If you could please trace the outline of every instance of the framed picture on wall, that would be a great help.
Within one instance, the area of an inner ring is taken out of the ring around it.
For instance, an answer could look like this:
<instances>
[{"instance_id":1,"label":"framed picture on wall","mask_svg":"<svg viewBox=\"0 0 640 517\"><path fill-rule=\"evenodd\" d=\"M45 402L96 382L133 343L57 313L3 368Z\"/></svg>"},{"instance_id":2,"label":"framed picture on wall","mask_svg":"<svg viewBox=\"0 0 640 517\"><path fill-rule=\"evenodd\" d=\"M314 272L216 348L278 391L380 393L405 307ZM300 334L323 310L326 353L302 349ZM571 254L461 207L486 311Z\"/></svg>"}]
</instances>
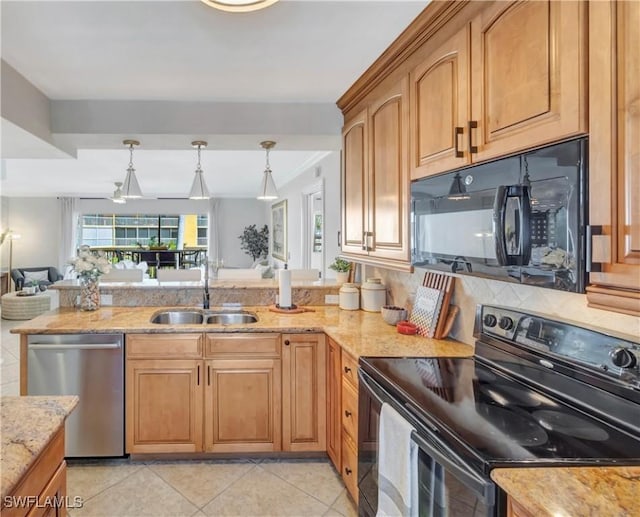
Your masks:
<instances>
[{"instance_id":1,"label":"framed picture on wall","mask_svg":"<svg viewBox=\"0 0 640 517\"><path fill-rule=\"evenodd\" d=\"M271 206L272 250L272 256L277 259L285 262L288 260L287 229L287 200L283 200Z\"/></svg>"}]
</instances>

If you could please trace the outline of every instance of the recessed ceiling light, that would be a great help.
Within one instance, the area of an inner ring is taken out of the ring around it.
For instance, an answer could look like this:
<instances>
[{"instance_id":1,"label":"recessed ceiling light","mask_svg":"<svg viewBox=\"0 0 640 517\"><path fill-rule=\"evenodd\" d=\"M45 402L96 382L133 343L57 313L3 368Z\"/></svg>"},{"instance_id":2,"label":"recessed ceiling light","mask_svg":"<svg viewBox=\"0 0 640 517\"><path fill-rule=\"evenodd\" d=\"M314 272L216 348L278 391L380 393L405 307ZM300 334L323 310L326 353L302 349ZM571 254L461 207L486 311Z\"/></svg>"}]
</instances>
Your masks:
<instances>
[{"instance_id":1,"label":"recessed ceiling light","mask_svg":"<svg viewBox=\"0 0 640 517\"><path fill-rule=\"evenodd\" d=\"M246 12L253 11L265 8L277 2L279 0L200 0L209 6L218 9L231 12Z\"/></svg>"}]
</instances>

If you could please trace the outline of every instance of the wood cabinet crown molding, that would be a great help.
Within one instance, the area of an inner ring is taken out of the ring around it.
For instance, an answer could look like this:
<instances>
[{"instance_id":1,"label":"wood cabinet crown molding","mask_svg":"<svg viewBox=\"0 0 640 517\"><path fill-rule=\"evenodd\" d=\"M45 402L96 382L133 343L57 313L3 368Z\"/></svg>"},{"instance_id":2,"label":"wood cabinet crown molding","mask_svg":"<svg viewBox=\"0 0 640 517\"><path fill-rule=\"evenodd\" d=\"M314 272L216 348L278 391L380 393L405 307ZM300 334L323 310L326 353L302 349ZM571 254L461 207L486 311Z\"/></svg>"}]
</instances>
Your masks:
<instances>
[{"instance_id":1,"label":"wood cabinet crown molding","mask_svg":"<svg viewBox=\"0 0 640 517\"><path fill-rule=\"evenodd\" d=\"M394 71L410 55L419 48L469 2L469 0L450 1L446 0L432 1L383 53L355 82L338 100L336 104L342 112L347 112L352 108Z\"/></svg>"}]
</instances>

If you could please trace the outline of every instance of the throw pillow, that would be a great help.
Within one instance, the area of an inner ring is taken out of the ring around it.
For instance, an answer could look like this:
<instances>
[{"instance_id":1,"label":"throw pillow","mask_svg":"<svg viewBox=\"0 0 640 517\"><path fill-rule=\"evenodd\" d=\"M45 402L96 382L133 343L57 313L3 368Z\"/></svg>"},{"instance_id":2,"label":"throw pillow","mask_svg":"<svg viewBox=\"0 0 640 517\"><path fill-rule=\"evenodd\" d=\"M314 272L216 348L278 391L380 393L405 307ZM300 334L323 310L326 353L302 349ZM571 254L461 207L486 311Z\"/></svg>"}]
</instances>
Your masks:
<instances>
[{"instance_id":1,"label":"throw pillow","mask_svg":"<svg viewBox=\"0 0 640 517\"><path fill-rule=\"evenodd\" d=\"M44 270L32 271L23 271L25 279L25 283L30 282L35 282L37 283L41 281L49 281L49 275L48 270Z\"/></svg>"}]
</instances>

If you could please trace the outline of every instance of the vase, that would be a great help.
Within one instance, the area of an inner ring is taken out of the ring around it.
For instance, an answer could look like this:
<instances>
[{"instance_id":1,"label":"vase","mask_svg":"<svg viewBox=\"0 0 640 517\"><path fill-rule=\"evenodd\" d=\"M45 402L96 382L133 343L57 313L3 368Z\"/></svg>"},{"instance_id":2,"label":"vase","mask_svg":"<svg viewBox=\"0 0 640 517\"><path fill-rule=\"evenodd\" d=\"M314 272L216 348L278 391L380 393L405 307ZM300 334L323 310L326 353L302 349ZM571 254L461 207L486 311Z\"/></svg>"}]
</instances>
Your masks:
<instances>
[{"instance_id":1,"label":"vase","mask_svg":"<svg viewBox=\"0 0 640 517\"><path fill-rule=\"evenodd\" d=\"M349 272L336 272L336 283L341 285L347 282L349 277Z\"/></svg>"},{"instance_id":2,"label":"vase","mask_svg":"<svg viewBox=\"0 0 640 517\"><path fill-rule=\"evenodd\" d=\"M99 309L100 307L99 279L96 277L81 277L80 280L81 285L80 298L80 311L93 311Z\"/></svg>"}]
</instances>

